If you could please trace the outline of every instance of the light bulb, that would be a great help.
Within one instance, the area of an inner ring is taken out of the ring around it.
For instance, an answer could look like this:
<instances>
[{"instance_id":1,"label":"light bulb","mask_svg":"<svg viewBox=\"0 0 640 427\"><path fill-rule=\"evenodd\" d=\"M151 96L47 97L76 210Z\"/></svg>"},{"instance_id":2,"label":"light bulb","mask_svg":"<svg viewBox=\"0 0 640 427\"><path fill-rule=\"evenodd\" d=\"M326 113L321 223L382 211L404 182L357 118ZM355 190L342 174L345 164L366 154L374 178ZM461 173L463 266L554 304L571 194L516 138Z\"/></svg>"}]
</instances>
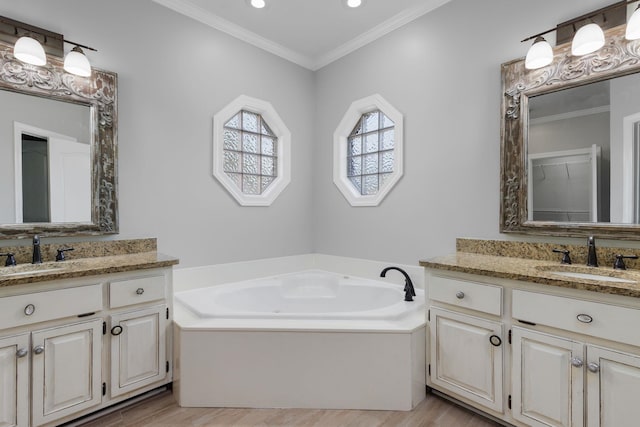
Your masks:
<instances>
[{"instance_id":1,"label":"light bulb","mask_svg":"<svg viewBox=\"0 0 640 427\"><path fill-rule=\"evenodd\" d=\"M626 27L625 36L627 40L633 40L640 39L640 4L634 12L629 20Z\"/></svg>"},{"instance_id":2,"label":"light bulb","mask_svg":"<svg viewBox=\"0 0 640 427\"><path fill-rule=\"evenodd\" d=\"M362 0L347 0L347 6L354 8L358 7L362 4Z\"/></svg>"},{"instance_id":3,"label":"light bulb","mask_svg":"<svg viewBox=\"0 0 640 427\"><path fill-rule=\"evenodd\" d=\"M575 56L582 56L596 51L606 44L603 30L595 23L590 23L580 28L575 35L572 42L572 54Z\"/></svg>"},{"instance_id":4,"label":"light bulb","mask_svg":"<svg viewBox=\"0 0 640 427\"><path fill-rule=\"evenodd\" d=\"M265 0L251 0L251 5L255 8L263 8L267 5L266 4Z\"/></svg>"},{"instance_id":5,"label":"light bulb","mask_svg":"<svg viewBox=\"0 0 640 427\"><path fill-rule=\"evenodd\" d=\"M81 48L76 45L66 56L64 62L64 69L69 73L83 77L89 77L91 74L91 67L87 57L84 54Z\"/></svg>"},{"instance_id":6,"label":"light bulb","mask_svg":"<svg viewBox=\"0 0 640 427\"><path fill-rule=\"evenodd\" d=\"M535 40L533 44L528 51L525 60L525 69L537 69L548 65L552 62L554 57L552 48L548 42L543 37L539 36Z\"/></svg>"},{"instance_id":7,"label":"light bulb","mask_svg":"<svg viewBox=\"0 0 640 427\"><path fill-rule=\"evenodd\" d=\"M43 47L38 41L25 35L17 40L14 46L14 56L21 61L34 65L41 66L46 64L46 55Z\"/></svg>"}]
</instances>

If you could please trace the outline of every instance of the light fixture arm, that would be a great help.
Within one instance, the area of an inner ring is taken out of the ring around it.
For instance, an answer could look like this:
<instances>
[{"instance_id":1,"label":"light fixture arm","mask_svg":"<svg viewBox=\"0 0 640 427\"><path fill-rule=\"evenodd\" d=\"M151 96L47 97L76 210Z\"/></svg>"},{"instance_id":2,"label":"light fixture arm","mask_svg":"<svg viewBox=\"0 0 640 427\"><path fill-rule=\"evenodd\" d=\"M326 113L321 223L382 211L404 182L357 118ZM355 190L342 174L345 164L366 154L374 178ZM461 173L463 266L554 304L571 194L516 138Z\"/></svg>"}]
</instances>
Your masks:
<instances>
[{"instance_id":1,"label":"light fixture arm","mask_svg":"<svg viewBox=\"0 0 640 427\"><path fill-rule=\"evenodd\" d=\"M97 52L97 49L84 45L77 43L66 39L62 40L66 43L71 44L75 46Z\"/></svg>"}]
</instances>

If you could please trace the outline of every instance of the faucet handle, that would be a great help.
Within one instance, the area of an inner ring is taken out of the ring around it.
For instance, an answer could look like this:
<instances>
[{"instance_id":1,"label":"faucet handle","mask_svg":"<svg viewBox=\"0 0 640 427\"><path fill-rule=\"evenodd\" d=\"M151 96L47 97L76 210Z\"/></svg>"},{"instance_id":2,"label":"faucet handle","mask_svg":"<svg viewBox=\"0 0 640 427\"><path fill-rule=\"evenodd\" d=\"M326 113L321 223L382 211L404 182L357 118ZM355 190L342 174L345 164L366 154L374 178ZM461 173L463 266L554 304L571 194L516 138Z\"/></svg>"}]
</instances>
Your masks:
<instances>
[{"instance_id":1,"label":"faucet handle","mask_svg":"<svg viewBox=\"0 0 640 427\"><path fill-rule=\"evenodd\" d=\"M624 262L624 259L638 259L638 255L628 255L616 254L614 263L613 268L616 269L622 270L626 270L626 266Z\"/></svg>"},{"instance_id":2,"label":"faucet handle","mask_svg":"<svg viewBox=\"0 0 640 427\"><path fill-rule=\"evenodd\" d=\"M66 259L65 254L65 252L69 251L73 251L75 249L72 247L65 247L63 248L57 249L56 261L63 261Z\"/></svg>"},{"instance_id":3,"label":"faucet handle","mask_svg":"<svg viewBox=\"0 0 640 427\"><path fill-rule=\"evenodd\" d=\"M561 260L561 264L572 264L572 262L570 256L570 252L569 250L565 250L557 249L553 248L552 252L557 253L561 253L564 255L563 256Z\"/></svg>"},{"instance_id":4,"label":"faucet handle","mask_svg":"<svg viewBox=\"0 0 640 427\"><path fill-rule=\"evenodd\" d=\"M0 256L6 256L7 258L5 262L5 266L13 266L17 265L17 263L14 256L16 254L9 252L5 253L0 254Z\"/></svg>"}]
</instances>

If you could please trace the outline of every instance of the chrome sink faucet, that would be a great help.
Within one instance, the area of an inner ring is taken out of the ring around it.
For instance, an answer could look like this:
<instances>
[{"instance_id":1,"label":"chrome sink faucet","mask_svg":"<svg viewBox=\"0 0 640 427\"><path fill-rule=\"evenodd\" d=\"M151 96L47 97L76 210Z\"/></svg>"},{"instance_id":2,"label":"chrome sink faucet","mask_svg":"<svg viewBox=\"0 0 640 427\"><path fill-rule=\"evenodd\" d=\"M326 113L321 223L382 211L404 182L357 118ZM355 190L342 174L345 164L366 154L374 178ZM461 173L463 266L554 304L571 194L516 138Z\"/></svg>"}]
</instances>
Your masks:
<instances>
[{"instance_id":1,"label":"chrome sink faucet","mask_svg":"<svg viewBox=\"0 0 640 427\"><path fill-rule=\"evenodd\" d=\"M598 264L595 243L595 239L593 236L589 236L587 244L588 244L587 266L594 267L598 267Z\"/></svg>"}]
</instances>

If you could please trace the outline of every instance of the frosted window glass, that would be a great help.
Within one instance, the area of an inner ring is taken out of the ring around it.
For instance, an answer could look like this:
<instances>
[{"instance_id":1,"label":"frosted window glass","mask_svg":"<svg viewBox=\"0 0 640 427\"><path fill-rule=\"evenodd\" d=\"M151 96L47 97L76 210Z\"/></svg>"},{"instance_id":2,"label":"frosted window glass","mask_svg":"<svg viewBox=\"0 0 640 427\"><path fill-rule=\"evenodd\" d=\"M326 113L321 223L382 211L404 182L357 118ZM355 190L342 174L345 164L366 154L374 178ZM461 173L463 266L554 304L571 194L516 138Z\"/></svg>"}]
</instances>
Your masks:
<instances>
[{"instance_id":1,"label":"frosted window glass","mask_svg":"<svg viewBox=\"0 0 640 427\"><path fill-rule=\"evenodd\" d=\"M347 140L347 175L358 192L362 195L376 195L383 182L393 173L394 161L394 122L378 109L362 115Z\"/></svg>"},{"instance_id":2,"label":"frosted window glass","mask_svg":"<svg viewBox=\"0 0 640 427\"><path fill-rule=\"evenodd\" d=\"M256 114L246 111L242 111L242 129L246 131L258 133L258 117Z\"/></svg>"},{"instance_id":3,"label":"frosted window glass","mask_svg":"<svg viewBox=\"0 0 640 427\"><path fill-rule=\"evenodd\" d=\"M224 149L227 150L240 151L240 138L241 132L229 129L225 129L224 134Z\"/></svg>"},{"instance_id":4,"label":"frosted window glass","mask_svg":"<svg viewBox=\"0 0 640 427\"><path fill-rule=\"evenodd\" d=\"M259 183L260 176L255 175L243 175L243 188L242 186L243 193L253 195L257 195L261 193L261 189Z\"/></svg>"},{"instance_id":5,"label":"frosted window glass","mask_svg":"<svg viewBox=\"0 0 640 427\"><path fill-rule=\"evenodd\" d=\"M225 127L230 128L239 129L241 128L240 123L240 112L233 117L225 123Z\"/></svg>"},{"instance_id":6,"label":"frosted window glass","mask_svg":"<svg viewBox=\"0 0 640 427\"><path fill-rule=\"evenodd\" d=\"M277 149L278 140L261 115L242 110L225 123L224 130L224 171L242 191L244 194L259 195L271 184L278 175L277 160L278 162Z\"/></svg>"},{"instance_id":7,"label":"frosted window glass","mask_svg":"<svg viewBox=\"0 0 640 427\"><path fill-rule=\"evenodd\" d=\"M258 136L254 134L247 133L243 133L243 150L244 152L253 153L258 153Z\"/></svg>"}]
</instances>

